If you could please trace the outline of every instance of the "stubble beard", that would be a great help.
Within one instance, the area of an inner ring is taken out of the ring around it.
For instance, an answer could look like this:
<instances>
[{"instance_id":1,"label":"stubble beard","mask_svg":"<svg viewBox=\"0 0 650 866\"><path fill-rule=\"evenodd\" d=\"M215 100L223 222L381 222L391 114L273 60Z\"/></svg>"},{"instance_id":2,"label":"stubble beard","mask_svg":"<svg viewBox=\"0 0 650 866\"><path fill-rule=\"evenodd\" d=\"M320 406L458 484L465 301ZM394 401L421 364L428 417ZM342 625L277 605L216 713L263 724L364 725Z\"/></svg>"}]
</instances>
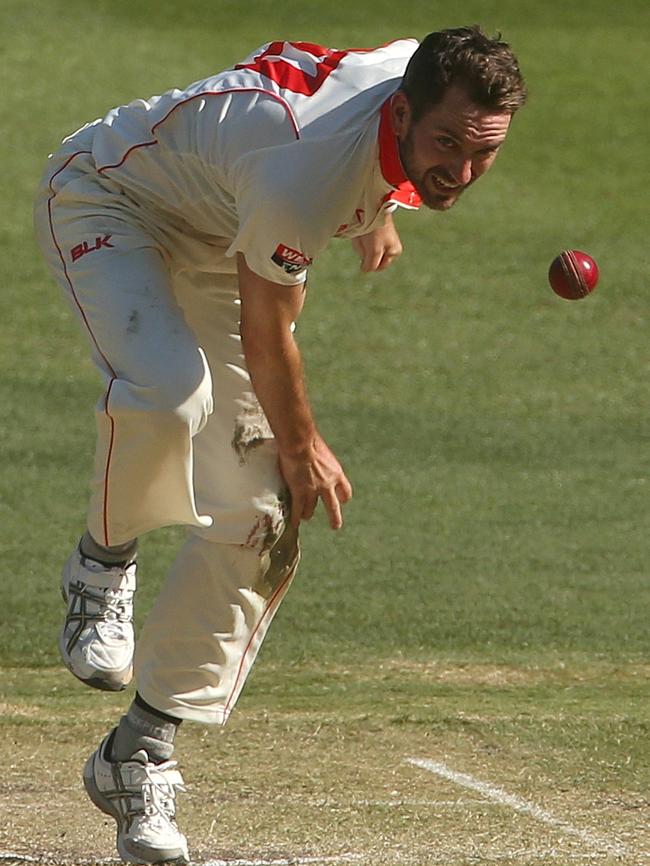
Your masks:
<instances>
[{"instance_id":1,"label":"stubble beard","mask_svg":"<svg viewBox=\"0 0 650 866\"><path fill-rule=\"evenodd\" d=\"M413 153L414 149L412 133L410 129L403 141L398 139L398 150L401 163L406 175L427 208L442 212L450 209L455 203L462 192L462 189L452 195L436 192L431 192L430 188L427 188L426 179L427 174L431 172L435 174L435 167L428 168L422 175L418 174L413 165ZM441 170L440 174L444 177L445 173Z\"/></svg>"}]
</instances>

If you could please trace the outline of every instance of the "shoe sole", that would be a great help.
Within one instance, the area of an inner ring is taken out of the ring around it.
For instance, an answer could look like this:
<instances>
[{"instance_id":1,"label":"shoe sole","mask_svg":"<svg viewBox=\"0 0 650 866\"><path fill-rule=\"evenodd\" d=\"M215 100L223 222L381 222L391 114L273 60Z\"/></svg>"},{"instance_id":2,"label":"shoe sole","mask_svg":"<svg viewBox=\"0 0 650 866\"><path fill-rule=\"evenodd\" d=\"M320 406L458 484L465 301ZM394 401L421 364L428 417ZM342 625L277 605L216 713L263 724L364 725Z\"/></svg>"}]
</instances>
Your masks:
<instances>
[{"instance_id":1,"label":"shoe sole","mask_svg":"<svg viewBox=\"0 0 650 866\"><path fill-rule=\"evenodd\" d=\"M65 640L65 625L59 634L58 645L61 658L66 667L79 681L92 688L99 690L113 692L118 692L123 690L128 686L132 679L133 675L133 665L123 671L112 674L113 680L106 677L96 676L88 678L83 678L74 670L70 661L68 661ZM67 606L68 603L68 597L63 585L61 584L61 595Z\"/></svg>"},{"instance_id":2,"label":"shoe sole","mask_svg":"<svg viewBox=\"0 0 650 866\"><path fill-rule=\"evenodd\" d=\"M169 864L169 866L187 866L190 862L189 857L182 853L175 856L152 860L144 859L142 852L138 853L129 850L124 840L120 838L120 815L118 811L112 808L97 786L94 777L94 765L95 753L86 762L83 772L83 781L86 792L93 803L100 811L114 819L117 825L117 847L118 853L123 860L130 863Z\"/></svg>"}]
</instances>

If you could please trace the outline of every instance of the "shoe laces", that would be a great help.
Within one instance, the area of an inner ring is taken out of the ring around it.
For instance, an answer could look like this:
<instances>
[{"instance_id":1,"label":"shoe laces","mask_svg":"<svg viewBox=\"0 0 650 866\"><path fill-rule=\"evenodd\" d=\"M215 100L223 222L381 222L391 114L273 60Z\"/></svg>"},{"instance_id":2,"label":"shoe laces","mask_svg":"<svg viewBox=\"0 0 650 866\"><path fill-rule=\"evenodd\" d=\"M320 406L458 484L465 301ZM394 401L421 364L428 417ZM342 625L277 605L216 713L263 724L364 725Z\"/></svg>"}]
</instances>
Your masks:
<instances>
[{"instance_id":1,"label":"shoe laces","mask_svg":"<svg viewBox=\"0 0 650 866\"><path fill-rule=\"evenodd\" d=\"M175 803L176 791L186 792L186 788L179 773L176 773L177 781L171 781L165 776L166 772L177 766L177 761L169 761L159 764L146 763L143 767L146 779L142 782L142 812L150 819L160 818L175 825Z\"/></svg>"},{"instance_id":2,"label":"shoe laces","mask_svg":"<svg viewBox=\"0 0 650 866\"><path fill-rule=\"evenodd\" d=\"M103 591L101 600L93 598L97 605L97 609L93 617L97 623L97 628L104 638L120 641L129 633L128 629L132 620L132 605L133 591L126 588L116 588L112 587Z\"/></svg>"},{"instance_id":3,"label":"shoe laces","mask_svg":"<svg viewBox=\"0 0 650 866\"><path fill-rule=\"evenodd\" d=\"M109 571L119 573L119 580L111 585L104 588L90 585L81 580L76 583L77 593L86 601L86 612L88 617L105 623L110 626L114 625L118 631L122 624L126 624L132 621L133 599L134 594L133 583L129 579L128 569L134 568L134 563L130 563L126 566L117 566Z\"/></svg>"},{"instance_id":4,"label":"shoe laces","mask_svg":"<svg viewBox=\"0 0 650 866\"><path fill-rule=\"evenodd\" d=\"M132 607L133 591L125 587L112 588L105 589L103 603L100 603L98 612L106 623L112 622L127 623L131 621L132 617Z\"/></svg>"}]
</instances>

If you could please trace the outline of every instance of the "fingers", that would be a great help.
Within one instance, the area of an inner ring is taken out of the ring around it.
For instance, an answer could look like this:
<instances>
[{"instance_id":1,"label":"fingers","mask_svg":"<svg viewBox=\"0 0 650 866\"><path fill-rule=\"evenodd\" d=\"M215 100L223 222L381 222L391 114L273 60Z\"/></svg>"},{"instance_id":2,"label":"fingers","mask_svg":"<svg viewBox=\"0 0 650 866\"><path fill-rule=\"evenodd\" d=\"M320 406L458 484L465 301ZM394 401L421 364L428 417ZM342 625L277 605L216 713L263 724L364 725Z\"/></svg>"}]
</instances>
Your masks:
<instances>
[{"instance_id":1,"label":"fingers","mask_svg":"<svg viewBox=\"0 0 650 866\"><path fill-rule=\"evenodd\" d=\"M342 504L347 503L352 498L353 494L352 487L347 477L343 476L342 480L336 486L335 490L338 501Z\"/></svg>"},{"instance_id":2,"label":"fingers","mask_svg":"<svg viewBox=\"0 0 650 866\"><path fill-rule=\"evenodd\" d=\"M337 459L319 435L315 440L312 453L290 456L279 452L279 467L291 498L290 524L297 529L302 520L310 520L313 516L320 498L323 501L331 527L338 530L343 524L341 506L352 498L352 487Z\"/></svg>"},{"instance_id":3,"label":"fingers","mask_svg":"<svg viewBox=\"0 0 650 866\"><path fill-rule=\"evenodd\" d=\"M319 493L315 492L305 495L298 493L292 494L292 505L290 519L291 524L294 528L298 528L301 521L310 521L315 512L319 497L323 502L331 529L338 530L343 526L343 519L341 506L351 500L353 494L351 485L345 475L335 487L322 489Z\"/></svg>"},{"instance_id":4,"label":"fingers","mask_svg":"<svg viewBox=\"0 0 650 866\"><path fill-rule=\"evenodd\" d=\"M401 247L381 247L374 249L366 250L362 259L360 267L362 272L371 272L384 270L392 264L394 260L400 256L402 252Z\"/></svg>"},{"instance_id":5,"label":"fingers","mask_svg":"<svg viewBox=\"0 0 650 866\"><path fill-rule=\"evenodd\" d=\"M363 272L372 272L378 270L384 254L384 250L381 248L373 248L369 249L366 249L360 265L360 270Z\"/></svg>"},{"instance_id":6,"label":"fingers","mask_svg":"<svg viewBox=\"0 0 650 866\"><path fill-rule=\"evenodd\" d=\"M358 236L352 239L352 244L360 259L360 270L365 273L386 269L402 253L403 249L399 235L393 222L391 214L386 214L383 225L376 228L364 235Z\"/></svg>"},{"instance_id":7,"label":"fingers","mask_svg":"<svg viewBox=\"0 0 650 866\"><path fill-rule=\"evenodd\" d=\"M329 489L323 492L321 496L328 515L330 526L333 530L339 530L343 525L343 519L341 505L346 504L352 497L352 488L347 478L343 477L341 481L333 490Z\"/></svg>"},{"instance_id":8,"label":"fingers","mask_svg":"<svg viewBox=\"0 0 650 866\"><path fill-rule=\"evenodd\" d=\"M360 259L360 272L367 273L380 270L388 266L394 257L400 254L377 240L369 241L370 236L365 236L352 239L352 244ZM387 258L389 260L384 263Z\"/></svg>"},{"instance_id":9,"label":"fingers","mask_svg":"<svg viewBox=\"0 0 650 866\"><path fill-rule=\"evenodd\" d=\"M384 270L392 264L396 259L400 257L403 251L401 244L400 246L387 249L384 254L377 269L380 270Z\"/></svg>"},{"instance_id":10,"label":"fingers","mask_svg":"<svg viewBox=\"0 0 650 866\"><path fill-rule=\"evenodd\" d=\"M292 527L297 529L302 520L309 520L313 517L318 501L318 495L315 493L305 495L299 492L291 491L291 499L292 503L290 520Z\"/></svg>"},{"instance_id":11,"label":"fingers","mask_svg":"<svg viewBox=\"0 0 650 866\"><path fill-rule=\"evenodd\" d=\"M341 528L343 524L342 514L339 501L334 490L329 489L322 492L321 497L327 512L330 526L333 530L337 530Z\"/></svg>"},{"instance_id":12,"label":"fingers","mask_svg":"<svg viewBox=\"0 0 650 866\"><path fill-rule=\"evenodd\" d=\"M303 505L302 514L302 520L309 520L313 517L318 501L318 497L314 492L314 494L306 498Z\"/></svg>"},{"instance_id":13,"label":"fingers","mask_svg":"<svg viewBox=\"0 0 650 866\"><path fill-rule=\"evenodd\" d=\"M331 528L337 530L342 527L343 521L341 505L346 504L352 497L352 488L348 480L343 476L342 480L338 483L334 489L329 489L322 492L321 496L327 512Z\"/></svg>"},{"instance_id":14,"label":"fingers","mask_svg":"<svg viewBox=\"0 0 650 866\"><path fill-rule=\"evenodd\" d=\"M334 488L328 488L321 492L321 498L326 509L330 525L333 530L339 530L343 525L343 519L341 505L346 504L352 497L352 488L347 478L344 476Z\"/></svg>"}]
</instances>

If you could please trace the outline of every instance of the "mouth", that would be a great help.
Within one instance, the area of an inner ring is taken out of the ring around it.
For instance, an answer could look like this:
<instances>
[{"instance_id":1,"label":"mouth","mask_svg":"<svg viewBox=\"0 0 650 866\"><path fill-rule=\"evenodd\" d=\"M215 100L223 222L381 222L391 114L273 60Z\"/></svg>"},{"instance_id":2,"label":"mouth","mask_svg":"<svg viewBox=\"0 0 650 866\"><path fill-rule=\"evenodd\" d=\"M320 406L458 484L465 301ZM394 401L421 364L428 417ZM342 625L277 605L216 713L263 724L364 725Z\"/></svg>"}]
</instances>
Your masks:
<instances>
[{"instance_id":1,"label":"mouth","mask_svg":"<svg viewBox=\"0 0 650 866\"><path fill-rule=\"evenodd\" d=\"M430 175L430 179L433 186L437 191L445 195L452 195L458 193L463 189L463 185L450 181L431 172Z\"/></svg>"}]
</instances>

